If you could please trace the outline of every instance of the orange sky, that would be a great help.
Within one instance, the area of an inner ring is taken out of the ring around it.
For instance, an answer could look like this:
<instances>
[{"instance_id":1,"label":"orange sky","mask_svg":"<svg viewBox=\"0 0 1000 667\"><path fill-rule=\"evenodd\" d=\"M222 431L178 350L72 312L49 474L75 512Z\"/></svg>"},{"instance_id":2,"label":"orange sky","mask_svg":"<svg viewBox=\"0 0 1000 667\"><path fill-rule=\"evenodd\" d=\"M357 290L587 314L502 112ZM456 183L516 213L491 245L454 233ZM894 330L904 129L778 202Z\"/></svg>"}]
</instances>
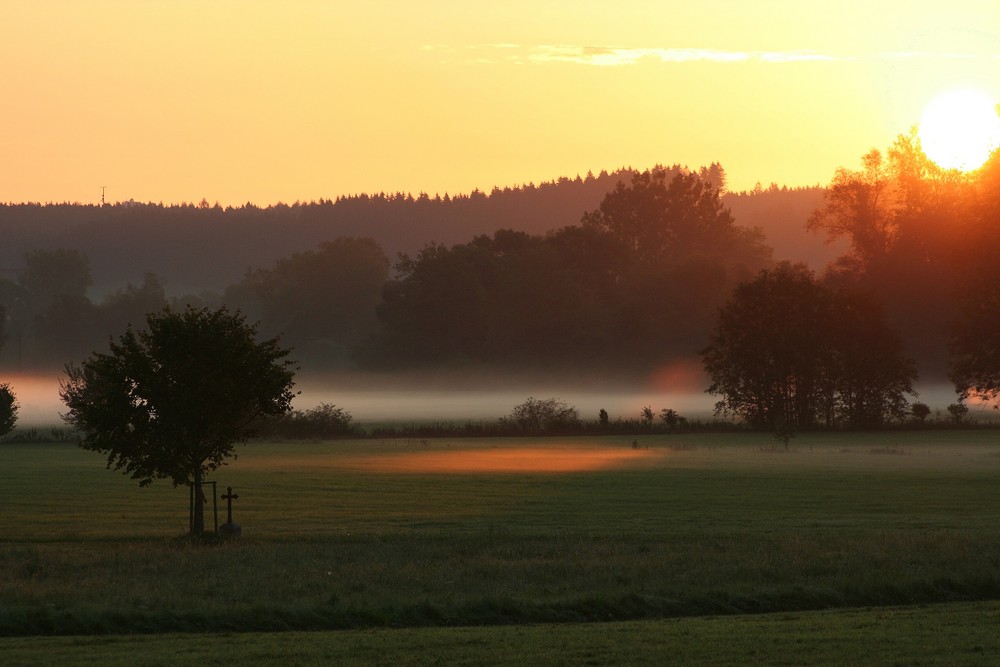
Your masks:
<instances>
[{"instance_id":1,"label":"orange sky","mask_svg":"<svg viewBox=\"0 0 1000 667\"><path fill-rule=\"evenodd\" d=\"M618 0L614 2L522 0L486 3L457 0L318 1L314 0L0 0L0 201L99 201L103 184L109 200L253 202L260 205L379 191L465 192L627 166L723 163L734 189L751 188L756 181L794 185L827 183L837 166L855 166L862 152L885 145L918 121L926 102L946 88L974 86L1000 99L1000 5L991 1L717 0L711 3Z\"/></svg>"}]
</instances>

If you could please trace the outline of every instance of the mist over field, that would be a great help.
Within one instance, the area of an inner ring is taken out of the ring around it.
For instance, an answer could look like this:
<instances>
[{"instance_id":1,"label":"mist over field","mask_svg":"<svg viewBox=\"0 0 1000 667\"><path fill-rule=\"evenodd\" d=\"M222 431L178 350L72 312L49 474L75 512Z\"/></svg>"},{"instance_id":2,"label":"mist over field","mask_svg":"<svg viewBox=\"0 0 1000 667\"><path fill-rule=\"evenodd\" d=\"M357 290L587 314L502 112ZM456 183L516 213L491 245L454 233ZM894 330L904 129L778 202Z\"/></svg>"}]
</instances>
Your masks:
<instances>
[{"instance_id":1,"label":"mist over field","mask_svg":"<svg viewBox=\"0 0 1000 667\"><path fill-rule=\"evenodd\" d=\"M862 374L886 360L897 359L898 399L893 411L881 410L872 424L907 417L906 401L923 401L936 417L958 398L948 383L949 342L978 266L989 265L990 247L974 215L953 221L950 235L924 220L972 200L975 180L938 192L928 183L905 181L878 215L895 221L875 234L849 226L853 192L867 192L869 173L841 170L830 188L759 187L749 192L728 192L721 164L695 169L677 166L634 169L456 196L361 195L288 206L224 208L210 205L0 205L0 229L12 240L0 252L9 273L0 279L0 364L20 401L20 426L59 424L58 380L64 364L80 362L130 327L143 328L147 314L172 309L225 307L243 313L262 337L278 336L298 368L296 410L331 404L349 412L357 424L497 420L528 397L561 399L591 421L603 410L611 420L636 420L644 408L675 411L690 420L712 420L717 399L702 355L711 341L718 347L720 314L737 291L754 279L791 271L818 287L801 305L780 300L791 293L770 295L773 312L752 312L726 336L734 341L753 324L767 339L806 331L814 321L793 318L839 291L856 294L830 311L828 322L782 347L798 349L804 359L819 357L818 341L844 321L843 313L866 313L837 355L870 354L850 362ZM892 173L928 169L912 136L899 136L886 165L877 151L866 157ZM991 418L970 402L974 419ZM907 378L916 379L916 396L906 390ZM975 261L955 263L963 253Z\"/></svg>"},{"instance_id":2,"label":"mist over field","mask_svg":"<svg viewBox=\"0 0 1000 667\"><path fill-rule=\"evenodd\" d=\"M344 373L321 375L311 374L298 378L295 389L301 393L293 400L295 409L307 410L325 402L346 409L360 424L383 423L421 423L439 421L460 423L469 420L495 420L509 414L512 408L530 396L538 398L556 397L576 407L584 420L596 420L599 410L606 409L611 418L636 419L644 406L651 406L657 412L662 408L672 408L686 416L702 419L710 418L714 401L700 390L701 375L697 370L685 369L682 376L673 381L650 381L629 387L622 383L607 384L594 379L502 377L498 373L481 374L402 373L398 374ZM16 375L8 379L21 404L19 424L23 426L61 426L59 415L66 411L58 396L58 375Z\"/></svg>"},{"instance_id":3,"label":"mist over field","mask_svg":"<svg viewBox=\"0 0 1000 667\"><path fill-rule=\"evenodd\" d=\"M309 410L321 404L333 404L348 411L359 425L447 423L490 422L510 414L512 408L528 398L558 398L577 409L582 420L596 421L600 410L606 410L611 419L636 420L647 405L657 414L663 409L673 409L689 420L708 421L714 419L715 398L706 393L707 379L698 367L691 364L680 364L641 381L616 381L598 377L527 377L523 374L473 373L354 373L308 374L298 378L295 389L300 392L293 403L296 410ZM7 377L20 402L19 427L64 427L60 415L66 411L58 396L59 375L21 375ZM935 410L937 418L944 418L944 408L955 401L955 390L944 382L918 386L918 398ZM996 421L998 415L990 407L971 403L970 418L981 423Z\"/></svg>"}]
</instances>

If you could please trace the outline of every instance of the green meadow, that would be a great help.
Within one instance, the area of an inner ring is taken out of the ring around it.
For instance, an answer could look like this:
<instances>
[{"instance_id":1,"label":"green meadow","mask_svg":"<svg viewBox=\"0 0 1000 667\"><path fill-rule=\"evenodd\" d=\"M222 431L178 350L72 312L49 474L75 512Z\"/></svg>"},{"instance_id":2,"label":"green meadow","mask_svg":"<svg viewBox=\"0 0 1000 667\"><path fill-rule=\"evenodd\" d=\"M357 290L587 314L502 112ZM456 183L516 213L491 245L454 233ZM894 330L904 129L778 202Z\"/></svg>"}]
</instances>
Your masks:
<instances>
[{"instance_id":1,"label":"green meadow","mask_svg":"<svg viewBox=\"0 0 1000 667\"><path fill-rule=\"evenodd\" d=\"M148 664L170 664L169 647L185 646L194 655L295 656L305 665L331 656L341 662L394 662L515 663L519 657L552 664L683 661L719 663L757 661L892 663L904 651L930 665L962 654L960 662L988 664L1000 655L996 634L1000 596L1000 431L972 430L799 434L786 451L772 436L743 433L668 435L633 438L364 440L320 442L252 442L211 478L237 492L233 519L244 528L240 539L216 545L192 545L181 538L187 527L187 491L159 482L145 489L107 469L99 455L66 444L0 445L0 655L18 656L12 665L80 650L110 665L138 647L149 648ZM225 521L225 503L219 499L219 522Z\"/></svg>"}]
</instances>

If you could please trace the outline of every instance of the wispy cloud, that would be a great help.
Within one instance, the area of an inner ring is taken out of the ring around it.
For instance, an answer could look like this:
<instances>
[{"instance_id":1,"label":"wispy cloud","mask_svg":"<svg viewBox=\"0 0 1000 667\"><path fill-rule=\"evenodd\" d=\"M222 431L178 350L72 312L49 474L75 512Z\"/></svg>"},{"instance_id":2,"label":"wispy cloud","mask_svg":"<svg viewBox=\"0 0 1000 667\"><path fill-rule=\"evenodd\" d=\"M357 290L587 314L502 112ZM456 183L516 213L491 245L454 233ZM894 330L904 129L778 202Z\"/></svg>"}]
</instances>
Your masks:
<instances>
[{"instance_id":1,"label":"wispy cloud","mask_svg":"<svg viewBox=\"0 0 1000 667\"><path fill-rule=\"evenodd\" d=\"M480 62L537 63L563 63L607 67L635 65L641 62L682 63L703 62L730 63L756 61L777 63L805 61L825 61L842 59L838 56L810 51L766 52L692 48L633 48L602 46L582 46L561 44L528 46L513 44L488 44L465 47L458 49L443 45L425 45L424 50L447 51L449 59Z\"/></svg>"},{"instance_id":2,"label":"wispy cloud","mask_svg":"<svg viewBox=\"0 0 1000 667\"><path fill-rule=\"evenodd\" d=\"M447 60L464 62L533 64L561 63L603 67L629 66L645 62L676 63L745 63L749 62L776 63L855 61L871 57L886 59L916 59L925 57L976 58L982 54L966 53L950 53L911 51L860 55L827 53L808 50L773 51L751 51L697 48L634 48L603 46L584 46L563 44L523 45L506 43L477 45L458 48L446 45L425 45L424 50L447 53ZM994 54L991 58L1000 58L1000 54Z\"/></svg>"},{"instance_id":3,"label":"wispy cloud","mask_svg":"<svg viewBox=\"0 0 1000 667\"><path fill-rule=\"evenodd\" d=\"M542 45L528 49L528 59L537 62L564 62L600 66L613 66L632 65L644 60L657 60L663 62L693 62L697 61L728 62L747 60L750 54L742 52L705 49L624 48L562 45Z\"/></svg>"}]
</instances>

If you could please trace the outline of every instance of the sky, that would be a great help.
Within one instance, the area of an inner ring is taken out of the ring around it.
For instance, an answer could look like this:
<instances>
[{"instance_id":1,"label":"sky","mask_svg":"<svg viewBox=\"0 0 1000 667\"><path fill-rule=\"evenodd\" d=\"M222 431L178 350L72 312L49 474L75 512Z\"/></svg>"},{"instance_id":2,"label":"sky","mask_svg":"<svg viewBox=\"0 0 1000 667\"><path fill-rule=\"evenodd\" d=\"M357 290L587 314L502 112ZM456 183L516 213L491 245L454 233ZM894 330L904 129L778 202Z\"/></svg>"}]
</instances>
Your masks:
<instances>
[{"instance_id":1,"label":"sky","mask_svg":"<svg viewBox=\"0 0 1000 667\"><path fill-rule=\"evenodd\" d=\"M254 203L263 206L367 192L464 193L627 167L722 164L733 190L750 189L757 182L792 186L827 184L838 167L854 167L870 148L884 148L918 122L923 109L937 94L958 87L974 87L1000 100L1000 4L973 0L719 0L709 3L668 0L508 0L486 3L463 0L240 0L0 0L0 202L100 202L104 185L107 201Z\"/></svg>"}]
</instances>

